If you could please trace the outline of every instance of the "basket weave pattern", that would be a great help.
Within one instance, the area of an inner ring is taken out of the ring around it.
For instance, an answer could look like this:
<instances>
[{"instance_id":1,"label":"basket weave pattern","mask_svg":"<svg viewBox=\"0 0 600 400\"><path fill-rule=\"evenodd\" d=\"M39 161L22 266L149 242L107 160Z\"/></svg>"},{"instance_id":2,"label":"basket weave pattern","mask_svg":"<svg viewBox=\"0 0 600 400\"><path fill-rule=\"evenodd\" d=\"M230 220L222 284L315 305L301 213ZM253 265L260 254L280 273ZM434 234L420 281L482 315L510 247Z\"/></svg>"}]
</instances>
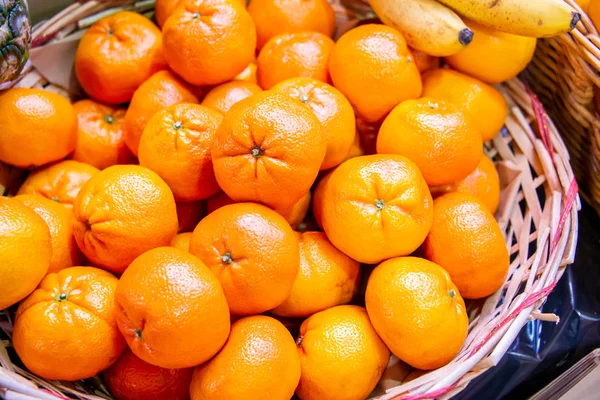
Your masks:
<instances>
[{"instance_id":1,"label":"basket weave pattern","mask_svg":"<svg viewBox=\"0 0 600 400\"><path fill-rule=\"evenodd\" d=\"M535 59L525 77L543 102L556 105L549 114L559 118L555 121L565 135L566 146L538 98L518 79L510 81L500 86L509 106L509 114L503 131L485 145L486 152L496 163L502 186L501 201L496 217L504 233L511 258L509 276L502 289L485 300L467 303L470 321L468 338L458 356L449 364L409 382L392 388L378 387L377 399L398 399L411 400L450 397L460 391L473 379L498 363L529 319L558 322L557 316L540 313L539 308L558 281L567 265L574 261L578 229L577 212L580 206L575 177L570 165L567 147L589 153L589 145L570 134L574 126L592 126L597 137L599 125L589 106L594 91L585 84L588 78L574 74L566 84L558 78L568 66L579 65L591 69L575 53L581 29L571 35L541 42ZM12 351L9 356L10 340L4 340L0 346L0 390L7 399L28 398L57 399L67 394L81 399L102 399L111 398L99 378L70 383L45 381L20 368ZM74 4L50 20L35 27L33 33L34 47L56 41L76 31L87 27L101 16L126 8L141 12L152 11L153 1L92 1ZM338 34L356 25L358 19L373 16L363 2L351 0L348 4L334 3L338 19ZM71 97L66 91L48 82L28 63L23 78L4 87L35 87L58 92ZM27 172L0 164L0 190L5 194L14 193ZM556 93L568 93L573 102L563 106L564 110L582 111L580 120L560 118L563 114L559 107L567 98L558 99ZM0 311L0 327L9 339L12 327L10 310ZM573 164L580 174L594 172L579 158ZM574 50L566 57L562 56L566 45ZM600 68L600 54L590 51ZM591 183L585 187L592 190L595 184ZM600 182L596 188L600 199ZM571 84L581 90L571 90Z\"/></svg>"}]
</instances>

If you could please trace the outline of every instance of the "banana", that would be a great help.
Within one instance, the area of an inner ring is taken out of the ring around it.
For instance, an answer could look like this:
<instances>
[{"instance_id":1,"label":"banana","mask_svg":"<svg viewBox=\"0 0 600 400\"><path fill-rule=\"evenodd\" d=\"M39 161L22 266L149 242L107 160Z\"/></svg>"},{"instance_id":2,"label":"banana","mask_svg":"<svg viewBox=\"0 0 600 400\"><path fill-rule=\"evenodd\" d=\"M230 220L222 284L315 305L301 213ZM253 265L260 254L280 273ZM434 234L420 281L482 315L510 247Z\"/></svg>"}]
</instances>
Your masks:
<instances>
[{"instance_id":1,"label":"banana","mask_svg":"<svg viewBox=\"0 0 600 400\"><path fill-rule=\"evenodd\" d=\"M403 33L410 47L438 57L449 56L459 52L472 41L473 33L453 11L434 0L370 0L370 5L383 23L396 29Z\"/></svg>"},{"instance_id":2,"label":"banana","mask_svg":"<svg viewBox=\"0 0 600 400\"><path fill-rule=\"evenodd\" d=\"M474 21L497 30L513 34L538 38L555 36L572 30L579 21L582 16L562 0L438 0L458 13Z\"/></svg>"}]
</instances>

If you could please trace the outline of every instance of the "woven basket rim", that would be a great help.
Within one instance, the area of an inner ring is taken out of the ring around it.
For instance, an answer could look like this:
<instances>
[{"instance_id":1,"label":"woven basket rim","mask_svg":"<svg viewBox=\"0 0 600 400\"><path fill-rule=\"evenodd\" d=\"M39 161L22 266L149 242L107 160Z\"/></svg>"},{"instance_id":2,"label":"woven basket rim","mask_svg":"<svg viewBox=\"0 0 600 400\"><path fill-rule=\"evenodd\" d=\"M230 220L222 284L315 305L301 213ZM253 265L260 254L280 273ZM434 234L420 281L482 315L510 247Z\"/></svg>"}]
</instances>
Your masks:
<instances>
[{"instance_id":1,"label":"woven basket rim","mask_svg":"<svg viewBox=\"0 0 600 400\"><path fill-rule=\"evenodd\" d=\"M509 276L503 288L476 307L470 309L469 335L459 355L449 364L411 381L379 393L374 399L398 399L411 400L450 397L464 389L470 381L498 363L527 321L533 319L558 322L557 316L540 313L539 309L562 275L565 267L574 261L578 230L577 212L581 206L573 171L569 163L569 154L561 137L536 96L517 78L499 86L508 103L510 112L505 125L507 129L485 145L487 154L495 160L503 182L502 199L496 217L506 237L507 247L512 255ZM61 398L66 393L85 399L102 399L107 398L98 379L85 383L47 382L14 365L6 351L7 342L0 345L0 388L6 397L52 399ZM59 40L76 30L86 28L101 16L123 9L145 12L153 8L153 1L114 0L110 1L93 0L83 3L74 3L49 20L35 26L32 35L34 47ZM600 70L600 50L583 46L586 40L593 44L598 33L585 15L584 20L573 33L562 35L560 40L590 53L580 55L590 64ZM21 79L1 87L38 87L68 95L64 90L49 83L28 63ZM332 2L338 18L338 26L352 27L359 13L336 0ZM19 174L18 170L0 164L0 185L3 177ZM1 313L0 327L10 334L9 313ZM566 0L569 4L577 6L573 0ZM20 394L28 397L16 397Z\"/></svg>"}]
</instances>

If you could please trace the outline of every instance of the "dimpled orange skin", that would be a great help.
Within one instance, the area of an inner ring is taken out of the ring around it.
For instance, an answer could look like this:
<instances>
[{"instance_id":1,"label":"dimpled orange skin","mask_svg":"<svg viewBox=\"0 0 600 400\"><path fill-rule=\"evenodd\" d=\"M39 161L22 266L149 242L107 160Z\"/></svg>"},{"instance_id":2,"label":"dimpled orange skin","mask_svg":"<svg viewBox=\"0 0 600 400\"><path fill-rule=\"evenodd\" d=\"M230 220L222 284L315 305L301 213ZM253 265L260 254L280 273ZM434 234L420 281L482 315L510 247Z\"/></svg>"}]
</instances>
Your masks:
<instances>
[{"instance_id":1,"label":"dimpled orange skin","mask_svg":"<svg viewBox=\"0 0 600 400\"><path fill-rule=\"evenodd\" d=\"M37 195L19 195L14 198L32 210L41 217L46 223L50 233L52 245L52 252L48 273L56 272L68 267L83 264L84 258L76 243L73 233L73 216L72 211L56 202Z\"/></svg>"},{"instance_id":2,"label":"dimpled orange skin","mask_svg":"<svg viewBox=\"0 0 600 400\"><path fill-rule=\"evenodd\" d=\"M450 192L458 192L470 194L478 198L493 215L497 211L500 199L500 185L499 176L494 164L487 156L483 156L479 164L475 170L465 178L449 185L429 187L434 198Z\"/></svg>"},{"instance_id":3,"label":"dimpled orange skin","mask_svg":"<svg viewBox=\"0 0 600 400\"><path fill-rule=\"evenodd\" d=\"M86 93L95 100L110 104L118 104L130 101L135 90L154 73L167 67L163 53L161 31L149 19L135 12L121 11L116 14L103 18L93 24L84 34L79 43L75 57L75 65L74 70L79 82Z\"/></svg>"},{"instance_id":4,"label":"dimpled orange skin","mask_svg":"<svg viewBox=\"0 0 600 400\"><path fill-rule=\"evenodd\" d=\"M322 225L329 239L338 249L359 262L373 264L392 257L410 254L420 246L429 232L433 215L433 201L426 183L417 166L405 157L394 155L373 155L358 157L348 160L335 169L325 186L323 196Z\"/></svg>"},{"instance_id":5,"label":"dimpled orange skin","mask_svg":"<svg viewBox=\"0 0 600 400\"><path fill-rule=\"evenodd\" d=\"M251 96L262 91L261 87L255 83L238 80L225 83L214 88L207 93L201 104L208 107L218 110L224 114L228 112L233 105L241 100Z\"/></svg>"},{"instance_id":6,"label":"dimpled orange skin","mask_svg":"<svg viewBox=\"0 0 600 400\"><path fill-rule=\"evenodd\" d=\"M324 206L324 200L325 188L331 176L333 171L331 171L321 178L314 190L312 202L312 207L313 215L318 226L322 229L323 227L322 221L322 217Z\"/></svg>"},{"instance_id":7,"label":"dimpled orange skin","mask_svg":"<svg viewBox=\"0 0 600 400\"><path fill-rule=\"evenodd\" d=\"M332 168L340 164L346 157L354 144L356 133L356 125L354 112L350 103L341 92L330 85L311 78L293 78L282 82L273 87L272 91L284 93L308 106L315 114L323 126L322 134L326 142L326 154L320 169L324 170Z\"/></svg>"},{"instance_id":8,"label":"dimpled orange skin","mask_svg":"<svg viewBox=\"0 0 600 400\"><path fill-rule=\"evenodd\" d=\"M164 50L166 59L170 67L187 82L199 86L219 84L230 80L243 71L254 58L256 43L256 32L254 23L245 8L236 0L183 0L178 7L168 19L163 27Z\"/></svg>"},{"instance_id":9,"label":"dimpled orange skin","mask_svg":"<svg viewBox=\"0 0 600 400\"><path fill-rule=\"evenodd\" d=\"M125 142L132 153L137 156L140 138L147 123L154 114L162 109L171 105L183 102L190 103L198 103L198 99L190 87L178 78L171 71L160 71L141 84L134 94L125 116Z\"/></svg>"},{"instance_id":10,"label":"dimpled orange skin","mask_svg":"<svg viewBox=\"0 0 600 400\"><path fill-rule=\"evenodd\" d=\"M49 165L32 172L27 178L21 186L17 194L35 194L40 195L71 207L81 188L85 183L99 172L97 168L87 164L71 160L65 160L54 164Z\"/></svg>"},{"instance_id":11,"label":"dimpled orange skin","mask_svg":"<svg viewBox=\"0 0 600 400\"><path fill-rule=\"evenodd\" d=\"M220 280L232 314L237 315L248 315L261 313L278 306L289 296L300 265L299 245L295 233L282 216L267 207L252 203L239 203L222 207L211 213L200 222L193 233L190 245L190 252L200 258Z\"/></svg>"},{"instance_id":12,"label":"dimpled orange skin","mask_svg":"<svg viewBox=\"0 0 600 400\"><path fill-rule=\"evenodd\" d=\"M125 144L125 138L123 124L126 109L103 105L92 100L84 99L73 104L78 120L78 133L77 142L72 159L89 164L99 169L103 169L115 164L130 164L135 162L135 158Z\"/></svg>"},{"instance_id":13,"label":"dimpled orange skin","mask_svg":"<svg viewBox=\"0 0 600 400\"><path fill-rule=\"evenodd\" d=\"M190 232L194 229L197 224L206 214L206 202L202 201L195 201L193 202L176 202L176 208L178 220L178 232Z\"/></svg>"},{"instance_id":14,"label":"dimpled orange skin","mask_svg":"<svg viewBox=\"0 0 600 400\"><path fill-rule=\"evenodd\" d=\"M308 192L318 173L326 152L326 145L321 132L322 126L313 112L300 103L282 94L265 91L243 100L234 105L226 115L218 131L211 150L213 164L217 181L222 189L228 196L237 201L252 201L261 203L277 209L293 205Z\"/></svg>"},{"instance_id":15,"label":"dimpled orange skin","mask_svg":"<svg viewBox=\"0 0 600 400\"><path fill-rule=\"evenodd\" d=\"M156 0L155 11L156 21L159 27L162 27L166 21L171 15L182 1L183 0ZM237 0L240 4L246 7L246 0Z\"/></svg>"},{"instance_id":16,"label":"dimpled orange skin","mask_svg":"<svg viewBox=\"0 0 600 400\"><path fill-rule=\"evenodd\" d=\"M5 309L26 297L34 290L47 272L50 264L52 249L51 237L46 222L32 210L16 200L0 195L0 266L0 284L3 288L3 293L0 299L0 309Z\"/></svg>"},{"instance_id":17,"label":"dimpled orange skin","mask_svg":"<svg viewBox=\"0 0 600 400\"><path fill-rule=\"evenodd\" d=\"M367 398L377 384L385 369L391 353L375 331L364 308L351 305L342 305L316 313L304 321L300 329L300 335L296 341L301 364L301 377L296 393L301 400L361 400Z\"/></svg>"},{"instance_id":18,"label":"dimpled orange skin","mask_svg":"<svg viewBox=\"0 0 600 400\"><path fill-rule=\"evenodd\" d=\"M117 306L116 317L120 330L134 354L148 363L165 368L184 368L196 366L213 357L221 348L227 339L230 328L230 315L226 299L218 280L198 258L181 249L169 247L161 247L148 251L135 259L121 277L115 295Z\"/></svg>"},{"instance_id":19,"label":"dimpled orange skin","mask_svg":"<svg viewBox=\"0 0 600 400\"><path fill-rule=\"evenodd\" d=\"M306 216L311 203L311 193L307 192L300 200L291 206L284 207L280 209L273 209L282 216L283 216L293 229L296 229L299 224L303 221ZM221 191L207 199L207 212L211 213L217 209L230 204L235 204L238 202L232 200L225 192Z\"/></svg>"},{"instance_id":20,"label":"dimpled orange skin","mask_svg":"<svg viewBox=\"0 0 600 400\"><path fill-rule=\"evenodd\" d=\"M300 363L293 337L282 323L270 317L258 315L240 319L232 325L229 339L219 354L211 360L195 369L190 387L191 400L197 400L255 399L286 400L292 398L300 377Z\"/></svg>"},{"instance_id":21,"label":"dimpled orange skin","mask_svg":"<svg viewBox=\"0 0 600 400\"><path fill-rule=\"evenodd\" d=\"M533 57L537 42L536 38L520 36L498 31L483 26L472 21L464 20L466 24L474 33L472 42L457 54L444 58L445 62L451 67L456 70L490 84L499 83L516 77L521 71L525 69Z\"/></svg>"},{"instance_id":22,"label":"dimpled orange skin","mask_svg":"<svg viewBox=\"0 0 600 400\"><path fill-rule=\"evenodd\" d=\"M299 77L312 78L327 83L331 82L328 70L328 60L335 44L331 38L318 32L285 33L271 38L261 50L257 60L257 77L259 85L266 90L281 82L291 78Z\"/></svg>"},{"instance_id":23,"label":"dimpled orange skin","mask_svg":"<svg viewBox=\"0 0 600 400\"><path fill-rule=\"evenodd\" d=\"M193 232L183 232L185 233L180 233L176 235L173 239L170 244L171 247L174 247L189 252L189 247L191 239L192 233Z\"/></svg>"},{"instance_id":24,"label":"dimpled orange skin","mask_svg":"<svg viewBox=\"0 0 600 400\"><path fill-rule=\"evenodd\" d=\"M77 118L73 107L66 98L58 94L40 89L22 88L13 88L0 93L0 119L2 123L2 133L0 137L0 161L19 167L26 168L37 167L64 158L75 149L77 137Z\"/></svg>"},{"instance_id":25,"label":"dimpled orange skin","mask_svg":"<svg viewBox=\"0 0 600 400\"><path fill-rule=\"evenodd\" d=\"M103 372L104 379L112 395L119 400L162 400L166 399L173 400L189 400L189 387L193 371L193 368L175 369L167 369L151 365L136 356L127 348L115 363Z\"/></svg>"},{"instance_id":26,"label":"dimpled orange skin","mask_svg":"<svg viewBox=\"0 0 600 400\"><path fill-rule=\"evenodd\" d=\"M443 267L450 275L464 298L471 299L483 298L492 294L504 285L509 266L509 256L502 232L494 218L485 205L472 195L461 193L450 193L435 199L434 204L434 215L432 227L424 244L425 257Z\"/></svg>"},{"instance_id":27,"label":"dimpled orange skin","mask_svg":"<svg viewBox=\"0 0 600 400\"><path fill-rule=\"evenodd\" d=\"M180 103L168 107L156 113L148 122L141 137L138 152L140 165L151 169L164 179L171 189L176 200L185 202L205 199L217 192L219 188L214 175L210 152L210 148L217 130L223 119L222 113L210 108L196 104Z\"/></svg>"},{"instance_id":28,"label":"dimpled orange skin","mask_svg":"<svg viewBox=\"0 0 600 400\"><path fill-rule=\"evenodd\" d=\"M377 122L383 120L388 113L398 104L405 100L420 97L422 88L421 77L410 51L402 34L394 29L383 25L368 24L362 25L347 32L338 39L329 60L329 70L334 86L342 92L353 105L358 116L368 122Z\"/></svg>"},{"instance_id":29,"label":"dimpled orange skin","mask_svg":"<svg viewBox=\"0 0 600 400\"><path fill-rule=\"evenodd\" d=\"M15 349L21 360L31 372L44 379L73 381L92 377L112 364L119 356L126 345L117 327L114 297L118 279L109 273L94 267L72 267L46 276L35 291L21 303L17 311L12 339Z\"/></svg>"},{"instance_id":30,"label":"dimpled orange skin","mask_svg":"<svg viewBox=\"0 0 600 400\"><path fill-rule=\"evenodd\" d=\"M432 186L449 184L464 178L475 170L483 154L483 148L481 136L473 127L470 121L466 119L464 113L451 103L430 98L423 98L415 100L408 100L395 107L382 124L377 137L377 154L397 154L407 157L419 167L427 184Z\"/></svg>"},{"instance_id":31,"label":"dimpled orange skin","mask_svg":"<svg viewBox=\"0 0 600 400\"><path fill-rule=\"evenodd\" d=\"M462 110L473 126L480 134L483 141L491 140L502 128L508 112L506 101L498 89L479 80L449 69L437 69L423 75L423 97L430 97L450 102Z\"/></svg>"},{"instance_id":32,"label":"dimpled orange skin","mask_svg":"<svg viewBox=\"0 0 600 400\"><path fill-rule=\"evenodd\" d=\"M360 264L344 254L333 246L324 233L320 232L295 233L298 239L300 251L300 267L289 297L280 305L270 311L276 315L290 317L307 317L317 312L339 305L349 303L357 292L360 275Z\"/></svg>"},{"instance_id":33,"label":"dimpled orange skin","mask_svg":"<svg viewBox=\"0 0 600 400\"><path fill-rule=\"evenodd\" d=\"M274 36L285 33L291 33L307 31L314 31L332 37L335 29L335 14L331 5L325 0L284 0L280 1L272 0L251 0L248 6L248 10L256 25L257 35L257 49L260 50Z\"/></svg>"},{"instance_id":34,"label":"dimpled orange skin","mask_svg":"<svg viewBox=\"0 0 600 400\"><path fill-rule=\"evenodd\" d=\"M466 338L468 327L468 320L463 299L447 272L435 263L417 257L400 257L385 261L374 269L368 281L365 297L366 307L370 320L378 334L392 352L401 360L416 368L426 370L438 368L450 362L460 350Z\"/></svg>"},{"instance_id":35,"label":"dimpled orange skin","mask_svg":"<svg viewBox=\"0 0 600 400\"><path fill-rule=\"evenodd\" d=\"M178 225L175 201L167 184L155 173L144 167L132 165L108 167L89 180L79 193L73 208L75 218L74 233L79 247L92 263L117 273L122 273L135 258L146 251L156 247L169 245L177 231Z\"/></svg>"}]
</instances>

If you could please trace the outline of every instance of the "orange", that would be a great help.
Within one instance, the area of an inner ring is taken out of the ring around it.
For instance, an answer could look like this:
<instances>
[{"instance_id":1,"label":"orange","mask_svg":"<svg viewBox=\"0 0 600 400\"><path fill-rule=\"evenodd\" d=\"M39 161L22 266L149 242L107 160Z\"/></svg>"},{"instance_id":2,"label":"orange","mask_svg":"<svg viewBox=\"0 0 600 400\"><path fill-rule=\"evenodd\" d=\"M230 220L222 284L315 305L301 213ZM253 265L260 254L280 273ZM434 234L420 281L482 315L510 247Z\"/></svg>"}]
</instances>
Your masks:
<instances>
[{"instance_id":1,"label":"orange","mask_svg":"<svg viewBox=\"0 0 600 400\"><path fill-rule=\"evenodd\" d=\"M115 300L118 305L116 315L119 328L134 354L148 363L165 368L185 368L198 365L213 357L221 348L227 339L230 328L230 317L226 299L218 280L200 260L183 250L169 247L161 247L150 250L138 257L122 275L115 293Z\"/></svg>"},{"instance_id":2,"label":"orange","mask_svg":"<svg viewBox=\"0 0 600 400\"><path fill-rule=\"evenodd\" d=\"M493 215L497 211L500 199L500 183L498 173L493 162L487 156L483 156L479 164L475 170L465 178L449 185L429 187L433 197L437 197L444 194L452 192L458 192L470 194L478 198Z\"/></svg>"},{"instance_id":3,"label":"orange","mask_svg":"<svg viewBox=\"0 0 600 400\"><path fill-rule=\"evenodd\" d=\"M206 203L202 201L194 201L192 202L176 202L176 208L178 220L178 232L190 232L194 229L197 224L206 214Z\"/></svg>"},{"instance_id":4,"label":"orange","mask_svg":"<svg viewBox=\"0 0 600 400\"><path fill-rule=\"evenodd\" d=\"M331 82L328 70L328 61L334 46L333 40L329 37L320 33L308 31L296 33L285 33L272 37L261 50L257 60L257 77L259 85L264 89L269 89L278 83L291 78L299 77L312 78L327 83Z\"/></svg>"},{"instance_id":5,"label":"orange","mask_svg":"<svg viewBox=\"0 0 600 400\"><path fill-rule=\"evenodd\" d=\"M201 104L208 107L221 111L223 114L227 113L232 106L241 100L251 96L262 91L262 89L255 83L240 80L236 80L217 86L208 92Z\"/></svg>"},{"instance_id":6,"label":"orange","mask_svg":"<svg viewBox=\"0 0 600 400\"><path fill-rule=\"evenodd\" d=\"M144 129L147 123L154 114L166 107L174 104L183 102L190 103L198 103L198 99L193 92L191 87L184 83L172 73L168 71L160 71L152 76L139 87L134 94L125 116L125 142L130 150L137 156L138 152L139 142Z\"/></svg>"},{"instance_id":7,"label":"orange","mask_svg":"<svg viewBox=\"0 0 600 400\"><path fill-rule=\"evenodd\" d=\"M274 36L285 33L293 33L307 31L314 31L332 37L335 29L335 14L332 7L327 0L285 0L281 1L273 0L251 0L248 6L248 10L256 25L257 35L257 47L259 51Z\"/></svg>"},{"instance_id":8,"label":"orange","mask_svg":"<svg viewBox=\"0 0 600 400\"><path fill-rule=\"evenodd\" d=\"M472 42L457 54L445 58L445 60L452 68L485 82L493 84L505 81L514 78L527 66L533 57L537 42L536 38L520 36L494 30L471 21L464 21L474 33Z\"/></svg>"},{"instance_id":9,"label":"orange","mask_svg":"<svg viewBox=\"0 0 600 400\"><path fill-rule=\"evenodd\" d=\"M427 370L441 367L451 361L458 353L466 338L468 327L468 320L463 299L446 271L434 263L417 257L400 257L385 261L375 268L371 274L367 285L365 297L366 307L370 320L378 334L392 352L401 360L416 368Z\"/></svg>"},{"instance_id":10,"label":"orange","mask_svg":"<svg viewBox=\"0 0 600 400\"><path fill-rule=\"evenodd\" d=\"M189 400L189 387L193 371L193 368L175 369L166 369L149 364L134 355L131 350L126 349L115 363L103 372L103 377L113 396L119 400L162 400L166 399L173 400Z\"/></svg>"},{"instance_id":11,"label":"orange","mask_svg":"<svg viewBox=\"0 0 600 400\"><path fill-rule=\"evenodd\" d=\"M115 362L125 347L125 342L119 332L115 318L115 305L114 296L118 280L108 272L92 267L72 267L46 276L32 294L20 304L16 315L12 339L14 347L20 359L32 373L44 379L73 381L92 377Z\"/></svg>"},{"instance_id":12,"label":"orange","mask_svg":"<svg viewBox=\"0 0 600 400\"><path fill-rule=\"evenodd\" d=\"M73 107L66 98L58 94L40 89L18 88L13 88L0 93L0 121L2 121L2 133L0 137L0 161L19 167L26 168L36 167L64 158L75 149L77 137L77 118Z\"/></svg>"},{"instance_id":13,"label":"orange","mask_svg":"<svg viewBox=\"0 0 600 400\"><path fill-rule=\"evenodd\" d=\"M418 98L421 94L422 86L420 75L411 53L402 34L393 28L382 25L368 24L362 25L347 32L339 38L334 48L329 61L329 70L334 86L342 92L353 105L358 116L368 122L374 122L381 121L396 105L405 100Z\"/></svg>"},{"instance_id":14,"label":"orange","mask_svg":"<svg viewBox=\"0 0 600 400\"><path fill-rule=\"evenodd\" d=\"M237 75L236 76L233 80L239 81L243 81L251 83L257 84L257 66L255 61L251 61L248 65L244 70Z\"/></svg>"},{"instance_id":15,"label":"orange","mask_svg":"<svg viewBox=\"0 0 600 400\"><path fill-rule=\"evenodd\" d=\"M72 211L56 202L38 195L20 195L13 198L31 209L43 219L47 225L50 232L52 253L48 270L49 273L58 271L76 265L81 265L84 260L73 235L73 216Z\"/></svg>"},{"instance_id":16,"label":"orange","mask_svg":"<svg viewBox=\"0 0 600 400\"><path fill-rule=\"evenodd\" d=\"M340 400L365 400L376 386L384 371L391 353L375 331L364 308L350 305L342 305L316 313L304 321L300 329L300 334L296 342L301 365L301 377L296 393L301 400L319 400L323 399Z\"/></svg>"},{"instance_id":17,"label":"orange","mask_svg":"<svg viewBox=\"0 0 600 400\"><path fill-rule=\"evenodd\" d=\"M21 300L30 294L40 282L49 269L52 251L52 243L48 227L44 220L32 210L16 200L0 195L0 266L0 285L3 289L3 293L0 299L0 309L5 309Z\"/></svg>"},{"instance_id":18,"label":"orange","mask_svg":"<svg viewBox=\"0 0 600 400\"><path fill-rule=\"evenodd\" d=\"M498 89L485 83L456 71L448 69L437 69L423 75L423 97L429 97L450 102L462 110L466 117L470 120L471 124L480 134L483 141L491 140L502 128L508 112L506 101Z\"/></svg>"},{"instance_id":19,"label":"orange","mask_svg":"<svg viewBox=\"0 0 600 400\"><path fill-rule=\"evenodd\" d=\"M312 203L312 207L313 215L318 226L322 229L323 227L322 218L324 206L324 200L325 188L328 182L331 177L333 170L322 177L319 181L315 188L313 195Z\"/></svg>"},{"instance_id":20,"label":"orange","mask_svg":"<svg viewBox=\"0 0 600 400\"><path fill-rule=\"evenodd\" d=\"M295 233L299 243L300 255L300 269L292 287L290 296L280 305L271 311L275 315L291 317L307 317L317 312L339 305L349 303L357 292L360 275L360 264L344 254L333 246L324 233L320 232Z\"/></svg>"},{"instance_id":21,"label":"orange","mask_svg":"<svg viewBox=\"0 0 600 400\"><path fill-rule=\"evenodd\" d=\"M99 172L98 169L88 164L71 160L65 160L39 169L31 173L20 187L18 194L36 194L69 206L72 205L81 188L85 183Z\"/></svg>"},{"instance_id":22,"label":"orange","mask_svg":"<svg viewBox=\"0 0 600 400\"><path fill-rule=\"evenodd\" d=\"M148 122L141 137L138 152L140 165L151 169L164 179L171 189L176 200L185 202L205 199L220 190L214 175L210 152L210 148L217 130L223 119L220 112L201 105L186 103L172 105L156 113Z\"/></svg>"},{"instance_id":23,"label":"orange","mask_svg":"<svg viewBox=\"0 0 600 400\"><path fill-rule=\"evenodd\" d=\"M157 23L159 27L162 27L166 21L176 9L178 5L182 3L182 0L156 0L155 9L155 14ZM242 6L246 7L246 0L237 0Z\"/></svg>"},{"instance_id":24,"label":"orange","mask_svg":"<svg viewBox=\"0 0 600 400\"><path fill-rule=\"evenodd\" d=\"M426 258L442 266L450 275L464 298L473 299L485 297L490 295L502 287L507 276L509 265L509 256L502 232L490 211L476 198L468 194L460 193L450 193L435 199L434 204L434 214L432 227L424 244Z\"/></svg>"},{"instance_id":25,"label":"orange","mask_svg":"<svg viewBox=\"0 0 600 400\"><path fill-rule=\"evenodd\" d=\"M244 70L253 59L256 45L256 31L252 19L242 4L237 0L184 0L163 25L163 33L165 57L171 69L185 80L195 85L213 85L222 83L230 80Z\"/></svg>"},{"instance_id":26,"label":"orange","mask_svg":"<svg viewBox=\"0 0 600 400\"><path fill-rule=\"evenodd\" d=\"M580 6L588 15L592 21L597 30L600 25L600 2L597 0L588 0L590 1L582 0L575 0Z\"/></svg>"},{"instance_id":27,"label":"orange","mask_svg":"<svg viewBox=\"0 0 600 400\"><path fill-rule=\"evenodd\" d=\"M377 154L397 154L407 157L417 165L422 173L428 185L442 185L449 184L464 178L475 170L483 154L482 140L480 135L466 118L463 112L451 103L430 98L423 98L415 100L408 100L395 107L382 124L377 139Z\"/></svg>"},{"instance_id":28,"label":"orange","mask_svg":"<svg viewBox=\"0 0 600 400\"><path fill-rule=\"evenodd\" d=\"M300 265L299 245L295 234L284 218L274 211L262 205L250 203L239 203L222 207L211 213L199 223L193 233L190 244L190 252L200 258L215 274L220 280L232 314L239 315L258 314L278 306L289 296Z\"/></svg>"},{"instance_id":29,"label":"orange","mask_svg":"<svg viewBox=\"0 0 600 400\"><path fill-rule=\"evenodd\" d=\"M575 1L581 8L584 12L589 14L591 13L590 8L590 4L596 2L596 0L575 0Z\"/></svg>"},{"instance_id":30,"label":"orange","mask_svg":"<svg viewBox=\"0 0 600 400\"><path fill-rule=\"evenodd\" d=\"M358 157L348 160L335 169L325 186L323 196L322 224L327 236L334 246L352 258L362 263L377 263L392 257L410 254L420 246L429 231L433 214L433 202L428 188L417 166L405 157L394 155L372 155Z\"/></svg>"},{"instance_id":31,"label":"orange","mask_svg":"<svg viewBox=\"0 0 600 400\"><path fill-rule=\"evenodd\" d=\"M300 200L292 205L273 210L282 215L294 230L305 218L311 203L311 193L307 192ZM221 191L207 199L207 212L211 213L217 209L230 204L238 203L233 200L224 192Z\"/></svg>"},{"instance_id":32,"label":"orange","mask_svg":"<svg viewBox=\"0 0 600 400\"><path fill-rule=\"evenodd\" d=\"M266 91L254 95L235 104L226 115L218 131L211 151L215 174L220 187L235 201L253 201L262 203L277 209L293 205L308 192L317 175L325 155L326 146L321 133L321 124L313 112L302 104L282 94Z\"/></svg>"},{"instance_id":33,"label":"orange","mask_svg":"<svg viewBox=\"0 0 600 400\"><path fill-rule=\"evenodd\" d=\"M311 78L293 78L282 82L273 87L273 91L283 93L307 105L316 115L322 125L322 135L326 143L326 154L320 169L323 170L332 168L343 162L354 144L356 133L356 125L354 112L350 103L339 91L332 86Z\"/></svg>"},{"instance_id":34,"label":"orange","mask_svg":"<svg viewBox=\"0 0 600 400\"><path fill-rule=\"evenodd\" d=\"M115 164L129 164L134 163L135 159L125 144L125 137L123 125L125 113L125 109L108 106L86 99L73 104L78 120L78 133L77 142L72 159L89 164L99 169L103 169Z\"/></svg>"},{"instance_id":35,"label":"orange","mask_svg":"<svg viewBox=\"0 0 600 400\"><path fill-rule=\"evenodd\" d=\"M171 247L174 247L182 250L189 251L189 247L191 239L192 233L193 232L183 232L185 233L180 233L175 236L172 240L170 244Z\"/></svg>"},{"instance_id":36,"label":"orange","mask_svg":"<svg viewBox=\"0 0 600 400\"><path fill-rule=\"evenodd\" d=\"M163 53L161 32L149 19L137 13L128 11L121 11L116 14L105 17L94 23L84 34L79 43L75 57L74 69L79 82L86 93L93 98L104 103L115 104L129 102L135 90L155 72L167 68Z\"/></svg>"},{"instance_id":37,"label":"orange","mask_svg":"<svg viewBox=\"0 0 600 400\"><path fill-rule=\"evenodd\" d=\"M158 175L144 167L132 165L117 165L103 170L87 182L77 197L73 208L75 219L74 234L80 248L92 263L121 274L137 256L152 248L169 245L177 231L177 218L175 201L167 185Z\"/></svg>"},{"instance_id":38,"label":"orange","mask_svg":"<svg viewBox=\"0 0 600 400\"><path fill-rule=\"evenodd\" d=\"M413 55L414 61L420 73L424 73L430 71L440 68L441 62L441 58L427 54L421 51L409 48Z\"/></svg>"},{"instance_id":39,"label":"orange","mask_svg":"<svg viewBox=\"0 0 600 400\"><path fill-rule=\"evenodd\" d=\"M250 316L239 320L232 325L230 335L224 347L216 357L195 369L190 387L191 400L262 399L277 399L286 400L292 398L300 377L300 363L294 340L285 326L273 318L265 316Z\"/></svg>"}]
</instances>

